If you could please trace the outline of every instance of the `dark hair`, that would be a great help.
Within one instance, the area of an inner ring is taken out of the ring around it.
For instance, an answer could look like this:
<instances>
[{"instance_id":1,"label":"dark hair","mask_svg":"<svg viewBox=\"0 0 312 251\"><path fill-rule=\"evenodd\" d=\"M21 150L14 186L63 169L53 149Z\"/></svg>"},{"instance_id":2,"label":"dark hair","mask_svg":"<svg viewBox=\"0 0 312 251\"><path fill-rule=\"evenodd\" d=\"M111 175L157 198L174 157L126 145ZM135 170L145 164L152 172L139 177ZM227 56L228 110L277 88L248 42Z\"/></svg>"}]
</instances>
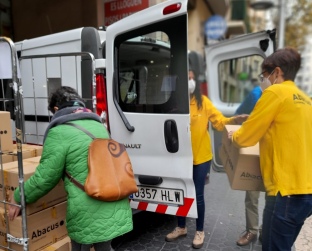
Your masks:
<instances>
[{"instance_id":1,"label":"dark hair","mask_svg":"<svg viewBox=\"0 0 312 251\"><path fill-rule=\"evenodd\" d=\"M197 77L197 75L195 71L191 69L188 70L191 71L194 73L195 89L192 95L195 97L197 105L197 108L200 110L202 107L202 95L200 86L200 82Z\"/></svg>"},{"instance_id":2,"label":"dark hair","mask_svg":"<svg viewBox=\"0 0 312 251\"><path fill-rule=\"evenodd\" d=\"M63 86L59 88L56 91L50 95L48 109L53 113L55 112L53 107L58 107L60 111L60 109L71 106L78 106L85 107L84 101L83 100L77 92L76 90L71 87L67 86Z\"/></svg>"},{"instance_id":3,"label":"dark hair","mask_svg":"<svg viewBox=\"0 0 312 251\"><path fill-rule=\"evenodd\" d=\"M285 48L276 50L276 51L266 58L264 60L262 64L262 70L264 70L270 73L277 67L280 67L284 74L284 76L283 74L284 80L289 80L294 81L294 80L299 69L301 64L301 57L297 50L291 47L287 47Z\"/></svg>"}]
</instances>

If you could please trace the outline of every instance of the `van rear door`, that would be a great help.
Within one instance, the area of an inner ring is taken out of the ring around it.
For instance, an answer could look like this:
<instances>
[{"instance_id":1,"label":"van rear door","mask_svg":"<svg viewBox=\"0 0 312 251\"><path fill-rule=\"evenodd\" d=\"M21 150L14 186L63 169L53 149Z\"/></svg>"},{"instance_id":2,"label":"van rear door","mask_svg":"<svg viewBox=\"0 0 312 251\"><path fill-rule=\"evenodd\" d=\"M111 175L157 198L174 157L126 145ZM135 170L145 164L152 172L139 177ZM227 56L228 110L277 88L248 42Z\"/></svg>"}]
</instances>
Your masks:
<instances>
[{"instance_id":1,"label":"van rear door","mask_svg":"<svg viewBox=\"0 0 312 251\"><path fill-rule=\"evenodd\" d=\"M106 45L106 72L109 127L112 137L125 145L130 156L139 189L139 192L131 196L131 208L168 214L192 217L197 217L195 193L192 177L192 155L190 135L187 52L187 0L167 1L131 15L107 27Z\"/></svg>"},{"instance_id":2,"label":"van rear door","mask_svg":"<svg viewBox=\"0 0 312 251\"><path fill-rule=\"evenodd\" d=\"M206 48L205 53L207 64L207 71L208 89L209 97L217 109L221 111L224 115L229 117L234 115L236 110L247 95L251 91L255 85L259 84L258 76L261 72L261 65L263 59L274 52L275 44L275 30L270 31L265 31L244 35L214 44ZM219 150L221 143L222 132L216 130L210 125L209 127L213 148L214 157L212 166L215 171L224 171L219 155Z\"/></svg>"}]
</instances>

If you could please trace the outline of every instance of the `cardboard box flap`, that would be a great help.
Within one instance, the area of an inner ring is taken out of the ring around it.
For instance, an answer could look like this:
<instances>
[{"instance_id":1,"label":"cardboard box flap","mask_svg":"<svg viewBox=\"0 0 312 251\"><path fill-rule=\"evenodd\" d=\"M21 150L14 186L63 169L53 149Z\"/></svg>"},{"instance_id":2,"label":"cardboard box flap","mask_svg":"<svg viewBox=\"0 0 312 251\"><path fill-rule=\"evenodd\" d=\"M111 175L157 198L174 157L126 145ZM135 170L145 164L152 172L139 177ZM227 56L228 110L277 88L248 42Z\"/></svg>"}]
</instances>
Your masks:
<instances>
[{"instance_id":1,"label":"cardboard box flap","mask_svg":"<svg viewBox=\"0 0 312 251\"><path fill-rule=\"evenodd\" d=\"M39 165L41 157L42 156L36 156L38 157L33 157L25 159L24 162L27 162L38 163L38 165Z\"/></svg>"},{"instance_id":2,"label":"cardboard box flap","mask_svg":"<svg viewBox=\"0 0 312 251\"><path fill-rule=\"evenodd\" d=\"M259 144L257 143L256 145L249 147L245 147L239 148L239 153L245 155L259 155ZM227 132L227 133L231 131L235 131L239 129L240 127L240 125L226 125L225 128Z\"/></svg>"},{"instance_id":3,"label":"cardboard box flap","mask_svg":"<svg viewBox=\"0 0 312 251\"><path fill-rule=\"evenodd\" d=\"M245 155L251 155L258 156L259 154L259 145L258 142L255 146L240 148L240 154Z\"/></svg>"}]
</instances>

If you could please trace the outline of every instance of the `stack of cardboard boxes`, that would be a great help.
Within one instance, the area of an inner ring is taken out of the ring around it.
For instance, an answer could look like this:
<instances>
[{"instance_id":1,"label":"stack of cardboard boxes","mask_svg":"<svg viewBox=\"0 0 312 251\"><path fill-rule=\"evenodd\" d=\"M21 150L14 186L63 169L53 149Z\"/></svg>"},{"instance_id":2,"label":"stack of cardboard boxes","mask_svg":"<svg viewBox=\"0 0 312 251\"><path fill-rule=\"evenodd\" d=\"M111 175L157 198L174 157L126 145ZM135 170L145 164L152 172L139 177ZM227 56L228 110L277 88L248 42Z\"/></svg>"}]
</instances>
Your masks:
<instances>
[{"instance_id":1,"label":"stack of cardboard boxes","mask_svg":"<svg viewBox=\"0 0 312 251\"><path fill-rule=\"evenodd\" d=\"M28 251L34 251L49 250L66 251L70 249L70 239L68 238L65 224L66 212L66 194L62 180L50 192L34 203L26 205L26 215L28 242ZM22 218L20 215L12 221L9 221L6 213L9 205L4 202L9 202L13 195L14 191L19 185L19 173L18 168L19 164L17 160L17 149L15 143L13 145L11 128L10 115L8 112L0 112L0 146L1 154L0 158L2 170L0 170L0 215L1 219L0 224L0 250L5 250L8 246L12 249L18 251L23 251L23 245L7 241L8 234L17 240L23 238L23 225ZM42 150L42 146L22 144L23 167L24 181L26 181L35 171L39 163Z\"/></svg>"}]
</instances>

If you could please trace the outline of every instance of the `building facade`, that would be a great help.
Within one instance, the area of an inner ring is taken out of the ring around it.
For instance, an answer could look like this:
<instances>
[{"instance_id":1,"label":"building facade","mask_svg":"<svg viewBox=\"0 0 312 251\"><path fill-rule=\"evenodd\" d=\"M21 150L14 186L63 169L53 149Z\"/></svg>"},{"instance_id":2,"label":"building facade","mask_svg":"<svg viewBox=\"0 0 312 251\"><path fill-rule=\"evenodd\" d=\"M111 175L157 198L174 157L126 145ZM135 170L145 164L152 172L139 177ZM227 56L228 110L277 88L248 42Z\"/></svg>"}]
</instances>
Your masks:
<instances>
[{"instance_id":1,"label":"building facade","mask_svg":"<svg viewBox=\"0 0 312 251\"><path fill-rule=\"evenodd\" d=\"M306 45L301 48L300 47L301 57L301 67L296 77L296 83L298 86L300 88L305 92L312 98L312 36L308 36L310 37L307 37L307 41Z\"/></svg>"},{"instance_id":2,"label":"building facade","mask_svg":"<svg viewBox=\"0 0 312 251\"><path fill-rule=\"evenodd\" d=\"M14 41L19 41L49 34L65 31L71 29L88 26L97 27L108 25L133 13L154 5L165 0L65 0L0 0L0 36L5 36L9 37ZM225 34L220 39L227 38L236 35L248 32L247 10L247 1L243 0L188 0L189 25L188 30L188 44L189 50L193 50L203 54L204 48L208 43L205 31L205 24L210 17L216 15L223 17L227 25Z\"/></svg>"}]
</instances>

